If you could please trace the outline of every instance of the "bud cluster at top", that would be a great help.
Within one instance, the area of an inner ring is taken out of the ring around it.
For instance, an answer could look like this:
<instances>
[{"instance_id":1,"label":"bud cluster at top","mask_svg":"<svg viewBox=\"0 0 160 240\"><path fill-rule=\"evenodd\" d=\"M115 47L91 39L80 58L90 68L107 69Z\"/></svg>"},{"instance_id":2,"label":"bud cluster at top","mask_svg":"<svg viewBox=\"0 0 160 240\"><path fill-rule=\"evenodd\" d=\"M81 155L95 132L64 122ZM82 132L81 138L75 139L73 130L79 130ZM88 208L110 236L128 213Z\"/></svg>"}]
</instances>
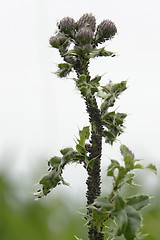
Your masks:
<instances>
[{"instance_id":1,"label":"bud cluster at top","mask_svg":"<svg viewBox=\"0 0 160 240\"><path fill-rule=\"evenodd\" d=\"M113 22L109 20L105 20L100 23L96 29L96 20L94 16L90 13L86 13L76 22L73 18L69 17L64 17L58 24L58 32L56 36L51 37L49 41L51 46L65 51L72 41L75 45L74 50L78 53L85 51L90 51L98 45L98 43L102 43L114 37L114 36L117 32L117 28Z\"/></svg>"}]
</instances>

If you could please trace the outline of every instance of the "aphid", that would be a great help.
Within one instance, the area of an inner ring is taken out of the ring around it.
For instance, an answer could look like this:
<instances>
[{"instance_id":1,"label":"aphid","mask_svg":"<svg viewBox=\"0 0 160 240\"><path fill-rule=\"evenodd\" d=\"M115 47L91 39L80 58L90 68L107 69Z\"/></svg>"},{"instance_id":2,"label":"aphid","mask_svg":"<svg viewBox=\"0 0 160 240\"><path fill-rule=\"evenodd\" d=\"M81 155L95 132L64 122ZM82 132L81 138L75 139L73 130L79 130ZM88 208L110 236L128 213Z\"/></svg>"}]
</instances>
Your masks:
<instances>
[{"instance_id":1,"label":"aphid","mask_svg":"<svg viewBox=\"0 0 160 240\"><path fill-rule=\"evenodd\" d=\"M48 166L50 166L50 161L48 161Z\"/></svg>"},{"instance_id":2,"label":"aphid","mask_svg":"<svg viewBox=\"0 0 160 240\"><path fill-rule=\"evenodd\" d=\"M38 190L36 191L39 192L42 190L40 189Z\"/></svg>"},{"instance_id":3,"label":"aphid","mask_svg":"<svg viewBox=\"0 0 160 240\"><path fill-rule=\"evenodd\" d=\"M39 200L41 197L42 196L38 196Z\"/></svg>"},{"instance_id":4,"label":"aphid","mask_svg":"<svg viewBox=\"0 0 160 240\"><path fill-rule=\"evenodd\" d=\"M48 170L49 172L51 170L51 166Z\"/></svg>"}]
</instances>

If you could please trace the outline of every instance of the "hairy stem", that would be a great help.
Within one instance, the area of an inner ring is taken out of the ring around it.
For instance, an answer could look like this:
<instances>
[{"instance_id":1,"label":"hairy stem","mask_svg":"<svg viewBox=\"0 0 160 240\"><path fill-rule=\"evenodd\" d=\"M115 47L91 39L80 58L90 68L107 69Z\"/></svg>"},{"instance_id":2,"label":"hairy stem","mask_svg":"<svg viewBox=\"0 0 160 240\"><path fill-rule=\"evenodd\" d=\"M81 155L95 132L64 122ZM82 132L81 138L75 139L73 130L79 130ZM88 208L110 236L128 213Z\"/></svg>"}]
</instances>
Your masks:
<instances>
[{"instance_id":1,"label":"hairy stem","mask_svg":"<svg viewBox=\"0 0 160 240\"><path fill-rule=\"evenodd\" d=\"M97 197L100 196L101 192L101 178L100 174L101 170L100 165L101 161L102 147L102 131L101 114L99 109L97 103L96 99L94 95L90 94L91 95L83 96L86 104L86 109L89 115L89 119L91 126L91 140L90 138L91 147L89 151L89 160L94 159L94 162L92 167L88 167L87 169L88 173L88 178L86 182L87 186L87 190L86 194L87 200L87 205L88 205L92 204ZM78 76L84 73L87 77L87 81L89 82L90 80L90 76L88 70L88 66L89 62L85 61L85 59L83 59L77 64L76 71ZM104 239L104 235L100 232L99 233L95 227L94 230L91 226L91 222L87 225L89 226L89 230L88 235L90 240L102 240ZM88 209L88 214L90 217L93 213L89 210Z\"/></svg>"}]
</instances>

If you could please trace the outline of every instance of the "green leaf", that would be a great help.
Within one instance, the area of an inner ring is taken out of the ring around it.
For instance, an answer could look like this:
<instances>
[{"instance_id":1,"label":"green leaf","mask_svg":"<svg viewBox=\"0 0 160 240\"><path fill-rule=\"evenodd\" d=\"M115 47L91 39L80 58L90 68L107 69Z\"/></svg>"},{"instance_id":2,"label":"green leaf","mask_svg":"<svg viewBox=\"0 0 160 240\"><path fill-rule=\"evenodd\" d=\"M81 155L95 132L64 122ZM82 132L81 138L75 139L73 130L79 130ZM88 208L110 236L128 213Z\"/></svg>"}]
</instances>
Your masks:
<instances>
[{"instance_id":1,"label":"green leaf","mask_svg":"<svg viewBox=\"0 0 160 240\"><path fill-rule=\"evenodd\" d=\"M102 77L102 76L97 75L95 78L91 79L90 84L94 85L99 86L99 83Z\"/></svg>"},{"instance_id":2,"label":"green leaf","mask_svg":"<svg viewBox=\"0 0 160 240\"><path fill-rule=\"evenodd\" d=\"M121 145L120 148L120 149L122 156L123 156L126 157L124 156L128 153L129 149L124 145Z\"/></svg>"},{"instance_id":3,"label":"green leaf","mask_svg":"<svg viewBox=\"0 0 160 240\"><path fill-rule=\"evenodd\" d=\"M86 154L86 150L82 145L78 144L76 144L76 149L80 154L85 155Z\"/></svg>"},{"instance_id":4,"label":"green leaf","mask_svg":"<svg viewBox=\"0 0 160 240\"><path fill-rule=\"evenodd\" d=\"M126 205L125 210L127 214L127 218L128 220L125 230L124 235L126 239L127 240L134 240L136 237L137 231L140 229L141 225L141 217L140 212L136 210L136 209L131 206L127 206Z\"/></svg>"},{"instance_id":5,"label":"green leaf","mask_svg":"<svg viewBox=\"0 0 160 240\"><path fill-rule=\"evenodd\" d=\"M111 57L115 56L115 53L108 51L105 50L105 47L98 49L94 49L90 55L90 58L94 58L100 56L113 56Z\"/></svg>"},{"instance_id":6,"label":"green leaf","mask_svg":"<svg viewBox=\"0 0 160 240\"><path fill-rule=\"evenodd\" d=\"M148 205L149 203L149 197L146 195L140 195L136 196L133 196L126 199L126 204L131 206L137 210L139 210L144 207Z\"/></svg>"},{"instance_id":7,"label":"green leaf","mask_svg":"<svg viewBox=\"0 0 160 240\"><path fill-rule=\"evenodd\" d=\"M114 202L115 206L114 211L113 211L115 215L118 211L119 213L123 208L124 210L125 204L125 202L123 198L118 195L116 195L115 198Z\"/></svg>"},{"instance_id":8,"label":"green leaf","mask_svg":"<svg viewBox=\"0 0 160 240\"><path fill-rule=\"evenodd\" d=\"M96 228L99 232L100 230L103 226L105 219L106 221L107 216L106 212L102 211L101 209L94 206L89 206L91 207L87 207L91 210L92 210L92 216L93 216L92 220L92 224L95 228L96 226Z\"/></svg>"},{"instance_id":9,"label":"green leaf","mask_svg":"<svg viewBox=\"0 0 160 240\"><path fill-rule=\"evenodd\" d=\"M135 166L134 164L134 169L144 169L144 167L140 164L136 164ZM136 160L135 159L135 161L136 161Z\"/></svg>"},{"instance_id":10,"label":"green leaf","mask_svg":"<svg viewBox=\"0 0 160 240\"><path fill-rule=\"evenodd\" d=\"M78 140L80 145L83 145L81 146L85 147L85 142L88 138L89 140L90 133L89 126L86 126L85 128L84 126L82 130L79 130L79 132L80 140Z\"/></svg>"},{"instance_id":11,"label":"green leaf","mask_svg":"<svg viewBox=\"0 0 160 240\"><path fill-rule=\"evenodd\" d=\"M69 147L67 147L65 148L60 150L61 154L64 155L68 154L69 153L74 151L73 148Z\"/></svg>"},{"instance_id":12,"label":"green leaf","mask_svg":"<svg viewBox=\"0 0 160 240\"><path fill-rule=\"evenodd\" d=\"M72 64L64 63L60 63L59 65L58 63L58 68L59 68L57 72L57 75L62 78L67 76L72 70L73 65Z\"/></svg>"},{"instance_id":13,"label":"green leaf","mask_svg":"<svg viewBox=\"0 0 160 240\"><path fill-rule=\"evenodd\" d=\"M80 75L78 80L77 81L79 84L86 83L86 80L87 78L85 74L81 74L83 75Z\"/></svg>"},{"instance_id":14,"label":"green leaf","mask_svg":"<svg viewBox=\"0 0 160 240\"><path fill-rule=\"evenodd\" d=\"M102 210L102 208L107 211L111 211L113 208L113 206L109 201L107 197L99 197L94 201L94 205L95 205L101 208Z\"/></svg>"},{"instance_id":15,"label":"green leaf","mask_svg":"<svg viewBox=\"0 0 160 240\"><path fill-rule=\"evenodd\" d=\"M118 161L111 159L111 163L108 167L107 172L107 176L114 176L114 171L117 167L119 170L120 166L120 165Z\"/></svg>"},{"instance_id":16,"label":"green leaf","mask_svg":"<svg viewBox=\"0 0 160 240\"><path fill-rule=\"evenodd\" d=\"M130 173L126 174L124 167L121 171L122 171L121 174L120 178L118 180L118 184L117 182L118 188L121 188L125 183L132 184L133 179L135 175L134 173Z\"/></svg>"},{"instance_id":17,"label":"green leaf","mask_svg":"<svg viewBox=\"0 0 160 240\"><path fill-rule=\"evenodd\" d=\"M62 158L57 156L53 156L55 157L52 157L49 161L52 167L58 167L61 163Z\"/></svg>"},{"instance_id":18,"label":"green leaf","mask_svg":"<svg viewBox=\"0 0 160 240\"><path fill-rule=\"evenodd\" d=\"M117 234L118 235L120 235L124 233L127 223L127 215L125 209L125 202L122 197L121 197L117 195L116 194L114 202L115 206L115 207L112 213L113 213L113 214L116 218L116 219L120 220L118 222L116 221L118 225Z\"/></svg>"},{"instance_id":19,"label":"green leaf","mask_svg":"<svg viewBox=\"0 0 160 240\"><path fill-rule=\"evenodd\" d=\"M105 141L106 143L110 143L112 145L116 138L114 134L111 132L104 130L103 132L103 136L105 136Z\"/></svg>"},{"instance_id":20,"label":"green leaf","mask_svg":"<svg viewBox=\"0 0 160 240\"><path fill-rule=\"evenodd\" d=\"M151 163L152 164L149 164L146 168L146 169L150 169L151 170L157 175L157 167Z\"/></svg>"},{"instance_id":21,"label":"green leaf","mask_svg":"<svg viewBox=\"0 0 160 240\"><path fill-rule=\"evenodd\" d=\"M134 167L134 162L131 156L131 154L130 156L129 154L125 156L124 159L125 164L126 168L131 169L135 168Z\"/></svg>"}]
</instances>

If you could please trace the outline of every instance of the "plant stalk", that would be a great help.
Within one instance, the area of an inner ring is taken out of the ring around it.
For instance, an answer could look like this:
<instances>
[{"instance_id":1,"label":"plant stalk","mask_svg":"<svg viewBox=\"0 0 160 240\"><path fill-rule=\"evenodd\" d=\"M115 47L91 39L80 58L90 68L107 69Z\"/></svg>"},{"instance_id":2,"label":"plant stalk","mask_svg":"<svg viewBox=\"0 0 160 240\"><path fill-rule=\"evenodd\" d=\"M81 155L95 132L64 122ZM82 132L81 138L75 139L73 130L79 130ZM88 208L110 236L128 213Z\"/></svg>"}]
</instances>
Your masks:
<instances>
[{"instance_id":1,"label":"plant stalk","mask_svg":"<svg viewBox=\"0 0 160 240\"><path fill-rule=\"evenodd\" d=\"M96 99L94 95L90 94L91 95L84 96L82 95L85 101L86 105L86 109L89 115L89 119L91 126L91 137L90 142L91 146L89 152L89 160L94 159L95 159L92 167L87 167L88 177L86 182L87 186L87 190L86 194L87 200L87 205L88 205L92 204L97 197L100 196L101 192L101 175L100 177L101 170L100 165L101 161L102 149L102 131L103 129L101 119L101 113L98 107ZM82 59L77 66L76 71L79 78L79 75L84 74L87 76L87 81L89 82L91 78L89 74L88 67L89 62L83 60ZM88 227L89 229L88 234L89 240L104 240L104 235L100 232L97 231L97 229L92 227L90 222L89 221ZM87 214L92 217L92 214L91 210L88 210Z\"/></svg>"}]
</instances>

